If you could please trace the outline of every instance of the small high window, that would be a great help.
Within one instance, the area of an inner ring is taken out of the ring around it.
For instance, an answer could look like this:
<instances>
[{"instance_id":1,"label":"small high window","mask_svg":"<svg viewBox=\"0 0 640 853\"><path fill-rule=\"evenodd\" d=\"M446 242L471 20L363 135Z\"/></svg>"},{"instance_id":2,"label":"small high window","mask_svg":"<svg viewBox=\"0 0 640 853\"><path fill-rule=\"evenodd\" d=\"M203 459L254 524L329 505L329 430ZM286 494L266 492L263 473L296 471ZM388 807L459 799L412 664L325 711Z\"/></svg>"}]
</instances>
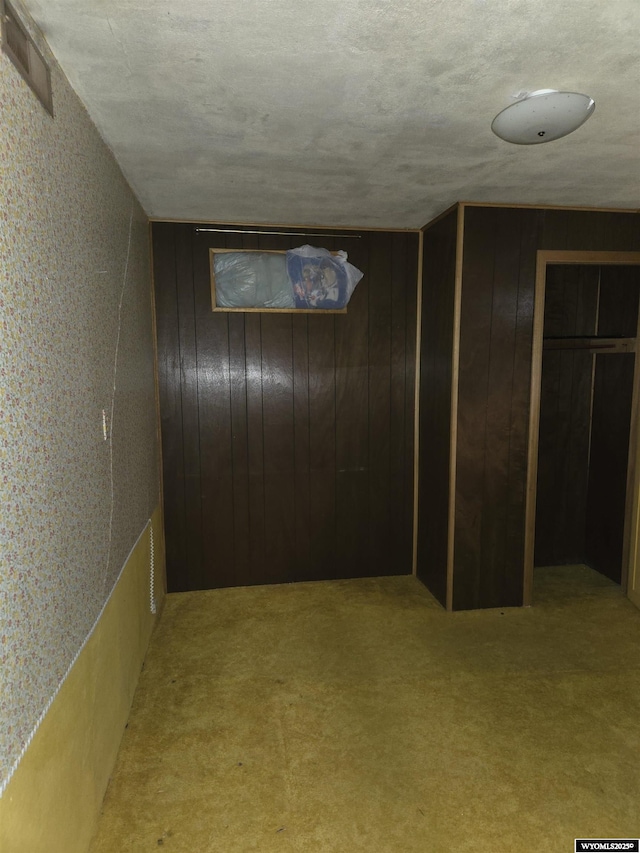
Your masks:
<instances>
[{"instance_id":1,"label":"small high window","mask_svg":"<svg viewBox=\"0 0 640 853\"><path fill-rule=\"evenodd\" d=\"M45 61L15 11L7 0L0 0L0 11L2 42L2 50L8 56L49 113L53 116L53 108L50 71Z\"/></svg>"}]
</instances>

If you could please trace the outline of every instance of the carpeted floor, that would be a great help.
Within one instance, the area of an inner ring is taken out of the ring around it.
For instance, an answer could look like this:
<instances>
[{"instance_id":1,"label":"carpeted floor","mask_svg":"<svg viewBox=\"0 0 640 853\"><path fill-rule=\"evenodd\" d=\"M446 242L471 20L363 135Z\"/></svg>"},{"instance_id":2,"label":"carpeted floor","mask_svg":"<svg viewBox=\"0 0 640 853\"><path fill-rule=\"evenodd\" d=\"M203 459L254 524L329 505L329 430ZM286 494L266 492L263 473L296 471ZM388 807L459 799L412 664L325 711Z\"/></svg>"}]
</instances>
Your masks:
<instances>
[{"instance_id":1,"label":"carpeted floor","mask_svg":"<svg viewBox=\"0 0 640 853\"><path fill-rule=\"evenodd\" d=\"M91 853L138 853L161 849L170 853L285 853L303 851L326 853L571 853L575 837L638 837L640 833L640 612L606 579L584 567L537 569L534 608L445 613L416 579L403 577L208 591L169 596L146 661Z\"/></svg>"}]
</instances>

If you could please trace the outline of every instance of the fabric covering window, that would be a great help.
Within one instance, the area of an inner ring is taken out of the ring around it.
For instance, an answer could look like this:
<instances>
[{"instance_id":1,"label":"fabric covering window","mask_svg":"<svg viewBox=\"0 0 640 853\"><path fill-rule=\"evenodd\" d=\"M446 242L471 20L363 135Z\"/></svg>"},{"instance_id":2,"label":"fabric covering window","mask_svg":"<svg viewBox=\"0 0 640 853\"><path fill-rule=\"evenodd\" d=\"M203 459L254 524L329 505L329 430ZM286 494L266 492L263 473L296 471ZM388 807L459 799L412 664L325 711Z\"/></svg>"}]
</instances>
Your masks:
<instances>
[{"instance_id":1,"label":"fabric covering window","mask_svg":"<svg viewBox=\"0 0 640 853\"><path fill-rule=\"evenodd\" d=\"M307 246L288 251L232 250L211 250L212 293L214 310L312 310L344 311L357 284L364 274L348 262L346 252L332 253L325 249Z\"/></svg>"}]
</instances>

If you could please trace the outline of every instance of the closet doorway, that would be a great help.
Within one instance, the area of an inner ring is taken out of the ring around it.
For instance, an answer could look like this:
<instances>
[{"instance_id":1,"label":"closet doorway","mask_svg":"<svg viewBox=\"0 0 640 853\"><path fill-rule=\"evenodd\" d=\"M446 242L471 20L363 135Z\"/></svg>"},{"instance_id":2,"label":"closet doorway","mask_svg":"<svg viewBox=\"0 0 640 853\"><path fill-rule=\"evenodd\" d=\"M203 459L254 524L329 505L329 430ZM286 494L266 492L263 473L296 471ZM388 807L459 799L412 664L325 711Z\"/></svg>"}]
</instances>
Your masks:
<instances>
[{"instance_id":1,"label":"closet doorway","mask_svg":"<svg viewBox=\"0 0 640 853\"><path fill-rule=\"evenodd\" d=\"M586 564L615 582L640 606L640 583L636 583L638 555L638 493L639 487L638 416L640 369L637 365L636 343L639 339L640 253L541 251L537 252L525 536L525 604L532 604L534 566Z\"/></svg>"}]
</instances>

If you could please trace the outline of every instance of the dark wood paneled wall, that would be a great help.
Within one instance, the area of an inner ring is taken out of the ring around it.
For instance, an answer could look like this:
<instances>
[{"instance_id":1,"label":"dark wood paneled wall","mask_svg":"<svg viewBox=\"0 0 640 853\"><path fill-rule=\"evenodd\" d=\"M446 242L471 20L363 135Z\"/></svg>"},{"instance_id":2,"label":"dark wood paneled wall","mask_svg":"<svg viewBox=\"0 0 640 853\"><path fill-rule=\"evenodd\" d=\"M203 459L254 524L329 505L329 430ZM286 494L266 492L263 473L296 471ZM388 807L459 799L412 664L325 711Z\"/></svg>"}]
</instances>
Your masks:
<instances>
[{"instance_id":1,"label":"dark wood paneled wall","mask_svg":"<svg viewBox=\"0 0 640 853\"><path fill-rule=\"evenodd\" d=\"M454 554L453 607L458 609L522 604L522 574L513 569L522 562L524 550L524 508L526 473L527 430L535 266L536 232L531 226L531 212L494 208L469 208L465 210L460 337L460 364Z\"/></svg>"},{"instance_id":2,"label":"dark wood paneled wall","mask_svg":"<svg viewBox=\"0 0 640 853\"><path fill-rule=\"evenodd\" d=\"M453 210L424 232L423 245L421 343L420 380L418 534L417 575L442 604L446 606L447 586L447 569L451 423L452 375L457 228L457 210Z\"/></svg>"},{"instance_id":3,"label":"dark wood paneled wall","mask_svg":"<svg viewBox=\"0 0 640 853\"><path fill-rule=\"evenodd\" d=\"M168 574L170 591L250 584L411 573L412 550L415 347L418 234L404 232L353 232L361 237L338 238L332 230L312 229L322 237L197 232L192 224L153 223L153 233ZM349 260L365 273L345 315L212 313L209 288L209 247L284 249L306 242L349 251Z\"/></svg>"},{"instance_id":4,"label":"dark wood paneled wall","mask_svg":"<svg viewBox=\"0 0 640 853\"><path fill-rule=\"evenodd\" d=\"M588 495L586 511L586 529L585 562L620 584L622 571L624 524L635 362L635 354L596 355L593 394ZM636 337L640 296L640 266L604 266L599 268L600 276L598 322L597 331L600 336Z\"/></svg>"},{"instance_id":5,"label":"dark wood paneled wall","mask_svg":"<svg viewBox=\"0 0 640 853\"><path fill-rule=\"evenodd\" d=\"M453 601L454 609L516 605L523 604L524 521L534 286L537 249L609 251L640 251L640 215L632 213L465 206L460 353Z\"/></svg>"},{"instance_id":6,"label":"dark wood paneled wall","mask_svg":"<svg viewBox=\"0 0 640 853\"><path fill-rule=\"evenodd\" d=\"M597 331L599 336L628 337L636 337L638 312L640 297L640 266L603 266L598 268L600 275L600 294Z\"/></svg>"},{"instance_id":7,"label":"dark wood paneled wall","mask_svg":"<svg viewBox=\"0 0 640 853\"><path fill-rule=\"evenodd\" d=\"M595 356L595 373L587 506L586 511L586 523L585 562L618 583L622 582L623 544L629 447L635 358L634 354L611 354Z\"/></svg>"},{"instance_id":8,"label":"dark wood paneled wall","mask_svg":"<svg viewBox=\"0 0 640 853\"><path fill-rule=\"evenodd\" d=\"M549 265L547 269L545 292L544 321L544 338L592 336L597 334L599 290L601 267L582 265Z\"/></svg>"},{"instance_id":9,"label":"dark wood paneled wall","mask_svg":"<svg viewBox=\"0 0 640 853\"><path fill-rule=\"evenodd\" d=\"M580 563L585 561L586 510L589 463L592 377L593 356L587 351L552 351L544 352L541 389L534 565L541 566Z\"/></svg>"}]
</instances>

